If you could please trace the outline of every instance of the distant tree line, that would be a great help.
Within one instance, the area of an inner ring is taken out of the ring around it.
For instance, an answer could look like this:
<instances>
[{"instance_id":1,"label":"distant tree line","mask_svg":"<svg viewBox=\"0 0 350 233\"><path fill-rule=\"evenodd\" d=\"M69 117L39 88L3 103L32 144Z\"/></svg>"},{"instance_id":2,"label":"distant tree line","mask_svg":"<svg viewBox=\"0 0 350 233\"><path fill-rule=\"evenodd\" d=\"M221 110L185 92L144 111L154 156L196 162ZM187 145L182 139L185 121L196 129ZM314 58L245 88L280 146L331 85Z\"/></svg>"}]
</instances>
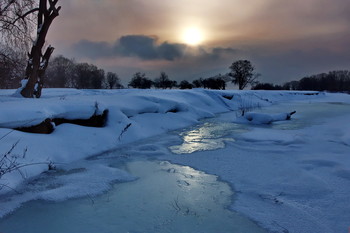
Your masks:
<instances>
[{"instance_id":1,"label":"distant tree line","mask_svg":"<svg viewBox=\"0 0 350 233\"><path fill-rule=\"evenodd\" d=\"M47 68L43 80L46 81L42 84L47 88L66 88L89 89L117 89L124 88L117 74L112 72L106 72L93 64L83 63L77 63L74 59L70 59L63 56L57 56L51 59L50 64ZM254 68L248 60L240 60L235 62L230 66L231 72L223 75L219 74L208 78L200 78L193 81L183 80L179 82L170 79L166 72L161 72L159 76L152 80L147 77L145 73L136 72L128 84L128 88L148 89L153 87L159 89L168 89L177 88L182 89L203 88L210 89L225 90L227 82L232 82L238 85L240 89L245 88L248 84L252 85L257 77L253 72ZM11 50L7 50L0 48L2 52L0 58L0 88L18 88L19 83L25 72L23 68L26 61L25 57Z\"/></svg>"},{"instance_id":2,"label":"distant tree line","mask_svg":"<svg viewBox=\"0 0 350 233\"><path fill-rule=\"evenodd\" d=\"M45 73L45 80L44 87L49 88L66 88L89 89L120 89L125 87L120 83L120 79L116 73L105 71L92 64L84 63L77 63L74 59L70 59L60 55L51 59L50 63ZM187 80L183 80L179 82L170 79L168 75L164 72L160 73L159 77L152 80L147 77L145 73L136 72L128 84L129 89L130 88L148 89L153 87L159 89L170 89L174 88L185 89L199 88L216 89L225 89L226 83L230 78L226 75L219 75L204 79L202 78L195 80L191 83ZM3 49L0 58L0 88L5 89L18 88L21 78L25 72L24 68L26 63L26 59L24 55L23 56L9 49L7 50Z\"/></svg>"},{"instance_id":3,"label":"distant tree line","mask_svg":"<svg viewBox=\"0 0 350 233\"><path fill-rule=\"evenodd\" d=\"M251 85L253 90L309 90L320 91L343 92L350 92L350 71L345 70L335 71L308 76L303 78L298 81L293 81L280 85L269 83L260 83L256 81L259 75L253 72L254 68L250 62L246 60L240 60L235 62L229 67L231 71L223 75L219 74L208 78L202 78L196 79L191 82L184 80L178 82L170 79L166 72L161 72L159 76L153 79L148 78L145 73L137 72L135 73L128 84L129 88L149 89L153 87L159 89L168 89L177 88L182 89L203 88L210 89L225 90L228 81L238 85L239 89L244 89L248 84ZM75 62L74 59L69 59L63 56L58 56L51 59L50 64L46 70L44 87L53 88L101 89L119 89L124 88L117 74L112 72L107 72L92 64ZM0 89L18 88L19 82L25 71L26 58L24 54L20 54L9 48L4 46L0 48Z\"/></svg>"},{"instance_id":4,"label":"distant tree line","mask_svg":"<svg viewBox=\"0 0 350 233\"><path fill-rule=\"evenodd\" d=\"M324 73L308 76L303 78L298 81L294 81L288 82L282 85L276 85L269 83L259 83L252 88L254 90L306 90L319 91L342 92L346 92L350 93L350 71L346 70L341 70L337 71L332 71L328 73Z\"/></svg>"},{"instance_id":5,"label":"distant tree line","mask_svg":"<svg viewBox=\"0 0 350 233\"><path fill-rule=\"evenodd\" d=\"M218 75L204 79L202 78L197 79L192 82L192 85L196 88L203 88L210 89L225 90L226 88L226 83L231 80L230 79L229 74L222 75L220 74Z\"/></svg>"},{"instance_id":6,"label":"distant tree line","mask_svg":"<svg viewBox=\"0 0 350 233\"><path fill-rule=\"evenodd\" d=\"M62 56L57 56L52 59L45 73L45 79L44 87L51 88L66 88L89 89L100 89L104 88L109 89L117 89L124 88L117 74L112 72L106 72L103 70L92 64L84 63L78 63L71 59L66 58ZM25 59L8 59L4 56L0 56L0 89L18 88L22 75L25 72L23 68L25 63ZM20 57L12 51L9 51L7 56Z\"/></svg>"},{"instance_id":7,"label":"distant tree line","mask_svg":"<svg viewBox=\"0 0 350 233\"><path fill-rule=\"evenodd\" d=\"M76 63L73 59L69 59L62 56L57 56L51 60L50 65L47 69L45 75L45 86L51 88L66 88L89 89L119 89L123 87L117 74L112 72L107 72L107 73L103 70L92 64L84 63Z\"/></svg>"},{"instance_id":8,"label":"distant tree line","mask_svg":"<svg viewBox=\"0 0 350 233\"><path fill-rule=\"evenodd\" d=\"M152 80L147 77L145 73L136 72L134 75L130 82L129 81L128 87L143 89L148 89L152 87L159 89L170 89L174 88L185 89L199 88L216 89L220 89L224 90L226 87L226 83L228 80L227 74L226 76L219 75L205 79L201 78L194 80L191 84L188 80L183 80L178 83L177 81L169 79L168 75L164 72L161 72L159 77Z\"/></svg>"},{"instance_id":9,"label":"distant tree line","mask_svg":"<svg viewBox=\"0 0 350 233\"><path fill-rule=\"evenodd\" d=\"M253 90L289 90L287 86L276 85L271 83L258 83L251 88Z\"/></svg>"},{"instance_id":10,"label":"distant tree line","mask_svg":"<svg viewBox=\"0 0 350 233\"><path fill-rule=\"evenodd\" d=\"M47 68L43 80L45 80L44 87L49 88L66 88L89 89L117 89L124 88L117 74L112 72L106 72L93 64L83 63L77 63L74 59L70 59L63 56L57 56L51 59L50 64ZM255 80L256 76L253 72L254 68L248 60L239 60L230 66L231 72L223 75L219 74L208 78L200 78L193 81L183 80L179 82L170 79L166 72L161 72L159 76L152 80L147 77L145 73L136 72L128 84L128 88L148 89L153 87L159 89L168 89L177 88L182 89L203 88L210 89L225 90L227 82L232 82L237 84L241 90L248 84L253 84L252 80ZM14 88L18 88L19 83L25 72L23 67L26 62L25 57L11 50L7 50L0 48L2 56L0 56L0 88L5 89Z\"/></svg>"}]
</instances>

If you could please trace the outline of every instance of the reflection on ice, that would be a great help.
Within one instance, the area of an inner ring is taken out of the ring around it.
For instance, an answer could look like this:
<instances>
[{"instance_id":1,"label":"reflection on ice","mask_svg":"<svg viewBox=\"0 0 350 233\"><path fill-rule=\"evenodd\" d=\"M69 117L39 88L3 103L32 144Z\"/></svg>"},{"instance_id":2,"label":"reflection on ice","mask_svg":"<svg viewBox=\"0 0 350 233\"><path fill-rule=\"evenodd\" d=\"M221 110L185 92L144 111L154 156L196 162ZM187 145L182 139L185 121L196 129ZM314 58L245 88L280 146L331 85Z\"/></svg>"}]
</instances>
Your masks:
<instances>
[{"instance_id":1,"label":"reflection on ice","mask_svg":"<svg viewBox=\"0 0 350 233\"><path fill-rule=\"evenodd\" d=\"M206 174L188 167L171 164L167 162L149 161L138 161L125 164L127 169L132 175L139 177L136 181L119 184L115 184L113 189L105 194L98 197L92 197L67 201L59 203L39 202L31 202L11 215L0 221L0 231L15 233L24 232L28 233L47 232L53 233L70 232L100 232L118 232L122 233L133 232L172 232L177 233L186 232L201 232L206 233L219 232L223 233L227 232L265 232L250 220L226 209L231 201L232 191L228 185L218 181L216 176Z\"/></svg>"},{"instance_id":2,"label":"reflection on ice","mask_svg":"<svg viewBox=\"0 0 350 233\"><path fill-rule=\"evenodd\" d=\"M202 125L192 130L183 132L179 135L183 138L183 143L180 145L171 146L169 147L172 152L176 154L187 154L192 153L197 151L212 150L223 148L225 147L225 141L235 141L234 139L227 136L233 133L240 133L246 131L244 126L237 124L226 122L207 122Z\"/></svg>"}]
</instances>

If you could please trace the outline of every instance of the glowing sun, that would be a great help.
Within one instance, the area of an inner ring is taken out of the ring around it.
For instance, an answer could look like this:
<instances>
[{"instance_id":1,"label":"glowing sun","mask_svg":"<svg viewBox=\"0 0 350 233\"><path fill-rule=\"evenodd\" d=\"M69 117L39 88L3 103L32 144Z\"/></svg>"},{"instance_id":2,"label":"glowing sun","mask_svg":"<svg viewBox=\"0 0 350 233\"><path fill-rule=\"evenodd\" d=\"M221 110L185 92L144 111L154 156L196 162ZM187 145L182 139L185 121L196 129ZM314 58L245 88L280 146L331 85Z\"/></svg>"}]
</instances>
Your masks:
<instances>
[{"instance_id":1,"label":"glowing sun","mask_svg":"<svg viewBox=\"0 0 350 233\"><path fill-rule=\"evenodd\" d=\"M189 45L197 45L201 43L204 39L203 37L203 33L197 28L189 28L185 30L184 29L182 36L182 38L183 42Z\"/></svg>"}]
</instances>

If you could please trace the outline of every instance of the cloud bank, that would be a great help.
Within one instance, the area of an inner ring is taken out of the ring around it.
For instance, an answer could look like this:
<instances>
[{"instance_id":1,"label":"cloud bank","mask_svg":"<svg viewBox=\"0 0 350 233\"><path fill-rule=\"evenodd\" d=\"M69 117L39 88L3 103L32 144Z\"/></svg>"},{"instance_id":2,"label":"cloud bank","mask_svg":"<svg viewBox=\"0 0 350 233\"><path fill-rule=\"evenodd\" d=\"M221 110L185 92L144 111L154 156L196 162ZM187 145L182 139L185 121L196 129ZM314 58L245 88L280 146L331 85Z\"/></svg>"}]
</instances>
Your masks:
<instances>
[{"instance_id":1,"label":"cloud bank","mask_svg":"<svg viewBox=\"0 0 350 233\"><path fill-rule=\"evenodd\" d=\"M201 59L217 59L228 54L233 54L239 51L232 48L215 47L210 49L206 49L203 47L192 47L179 43L172 43L166 42L158 43L157 37L142 35L126 35L121 37L113 43L88 41L89 40L82 40L72 46L72 49L81 57L96 59L116 57L134 57L143 60L160 60L173 61L191 57Z\"/></svg>"},{"instance_id":2,"label":"cloud bank","mask_svg":"<svg viewBox=\"0 0 350 233\"><path fill-rule=\"evenodd\" d=\"M86 40L82 40L77 43L73 45L73 50L77 52L81 56L90 58L95 59L107 57L137 57L143 60L165 60L172 61L183 57L185 53L187 46L183 44L176 43L172 43L164 42L160 44L157 44L157 38L143 35L127 35L119 38L115 43L101 42L95 42Z\"/></svg>"}]
</instances>

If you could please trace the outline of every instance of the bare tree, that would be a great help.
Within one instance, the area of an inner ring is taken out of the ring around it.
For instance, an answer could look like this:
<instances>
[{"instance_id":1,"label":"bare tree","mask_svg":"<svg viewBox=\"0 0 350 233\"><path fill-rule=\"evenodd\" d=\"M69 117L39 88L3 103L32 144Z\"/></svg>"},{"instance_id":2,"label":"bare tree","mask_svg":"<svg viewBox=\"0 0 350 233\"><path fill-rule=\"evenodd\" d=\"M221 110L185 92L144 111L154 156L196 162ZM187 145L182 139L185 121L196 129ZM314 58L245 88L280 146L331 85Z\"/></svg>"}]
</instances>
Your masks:
<instances>
[{"instance_id":1,"label":"bare tree","mask_svg":"<svg viewBox=\"0 0 350 233\"><path fill-rule=\"evenodd\" d=\"M54 49L54 48L49 45L44 54L42 54L42 50L45 43L46 36L53 20L59 15L59 11L61 7L56 7L58 0L40 0L39 5L37 24L37 37L33 44L31 51L28 55L29 56L25 77L28 81L21 91L21 95L24 97L29 98L35 97L39 98L41 95L41 91L43 84L43 80L46 68L51 55ZM49 5L46 4L49 3Z\"/></svg>"},{"instance_id":2,"label":"bare tree","mask_svg":"<svg viewBox=\"0 0 350 233\"><path fill-rule=\"evenodd\" d=\"M50 59L50 65L47 69L45 73L45 86L47 87L54 88L52 87L59 88L68 88L75 87L75 83L74 76L76 72L76 65L74 61L74 60L66 58L61 55L60 55Z\"/></svg>"},{"instance_id":3,"label":"bare tree","mask_svg":"<svg viewBox=\"0 0 350 233\"><path fill-rule=\"evenodd\" d=\"M256 80L259 76L259 74L254 73L254 68L249 60L239 60L235 62L229 67L231 70L230 76L233 77L232 83L238 84L239 88L239 90L243 90L248 84L254 85L256 82Z\"/></svg>"},{"instance_id":4,"label":"bare tree","mask_svg":"<svg viewBox=\"0 0 350 233\"><path fill-rule=\"evenodd\" d=\"M33 43L29 56L25 75L26 83L21 91L21 95L28 98L36 97L40 98L44 74L48 64L49 59L54 49L53 47L49 46L43 54L42 50L44 46L47 33L53 20L59 15L59 11L62 7L56 7L58 0L0 0L0 31L3 36L2 40L6 40L13 44L21 43L26 45L29 41L31 30L34 26L34 13L37 13L37 29L36 38ZM34 7L37 1L39 2L39 7Z\"/></svg>"},{"instance_id":5,"label":"bare tree","mask_svg":"<svg viewBox=\"0 0 350 233\"><path fill-rule=\"evenodd\" d=\"M171 89L177 85L177 82L169 79L168 75L164 72L161 72L159 78L156 78L154 81L154 86L157 88L167 89L167 88Z\"/></svg>"},{"instance_id":6,"label":"bare tree","mask_svg":"<svg viewBox=\"0 0 350 233\"><path fill-rule=\"evenodd\" d=\"M117 74L112 72L108 72L106 76L107 82L110 89L117 88L119 89L121 85L120 82L120 80Z\"/></svg>"},{"instance_id":7,"label":"bare tree","mask_svg":"<svg viewBox=\"0 0 350 233\"><path fill-rule=\"evenodd\" d=\"M145 73L142 73L138 72L136 73L135 73L132 79L129 83L128 86L130 87L142 89L149 89L153 85L153 81L147 78Z\"/></svg>"}]
</instances>

